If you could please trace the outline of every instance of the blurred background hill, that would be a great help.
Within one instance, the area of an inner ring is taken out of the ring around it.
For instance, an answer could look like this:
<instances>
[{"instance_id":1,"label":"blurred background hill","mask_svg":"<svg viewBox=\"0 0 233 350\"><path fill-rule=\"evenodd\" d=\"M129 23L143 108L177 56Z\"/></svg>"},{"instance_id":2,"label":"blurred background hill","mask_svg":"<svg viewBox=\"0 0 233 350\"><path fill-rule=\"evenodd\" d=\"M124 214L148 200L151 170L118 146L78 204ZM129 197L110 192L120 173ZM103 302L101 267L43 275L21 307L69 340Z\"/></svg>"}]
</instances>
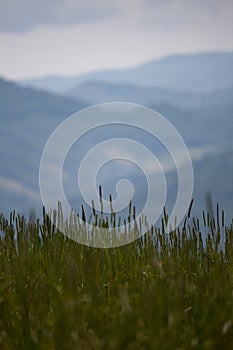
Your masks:
<instances>
[{"instance_id":1,"label":"blurred background hill","mask_svg":"<svg viewBox=\"0 0 233 350\"><path fill-rule=\"evenodd\" d=\"M30 79L14 82L0 79L0 189L0 209L7 215L12 208L24 213L28 212L30 208L34 208L38 211L41 207L38 180L39 163L43 148L49 136L58 125L71 114L85 107L99 103L119 101L131 102L144 105L156 110L166 117L177 129L189 147L193 161L195 181L194 188L195 208L196 214L205 208L205 193L211 192L214 202L218 202L226 212L228 220L232 218L233 198L233 145L232 141L233 131L233 52L210 52L196 54L171 56L149 62L129 69L119 70L107 70L74 76L47 76L42 78ZM174 197L176 191L175 170L168 174L168 185ZM135 182L140 186L140 179L134 178ZM107 187L112 188L110 182Z\"/></svg>"}]
</instances>

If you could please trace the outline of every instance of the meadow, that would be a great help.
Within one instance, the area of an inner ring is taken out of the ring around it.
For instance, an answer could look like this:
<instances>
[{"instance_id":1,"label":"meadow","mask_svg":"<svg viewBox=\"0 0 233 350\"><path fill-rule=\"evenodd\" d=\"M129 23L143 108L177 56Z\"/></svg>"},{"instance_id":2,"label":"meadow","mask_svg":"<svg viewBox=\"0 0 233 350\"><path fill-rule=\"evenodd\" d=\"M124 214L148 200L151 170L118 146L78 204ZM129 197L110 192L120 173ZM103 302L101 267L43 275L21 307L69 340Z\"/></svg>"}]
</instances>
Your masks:
<instances>
[{"instance_id":1,"label":"meadow","mask_svg":"<svg viewBox=\"0 0 233 350\"><path fill-rule=\"evenodd\" d=\"M82 245L66 237L53 226L45 212L42 220L27 220L13 211L7 219L0 214L0 350L21 349L97 349L141 350L145 349L230 349L233 341L233 233L232 226L225 227L224 213L219 214L218 209L215 220L205 213L199 219L193 219L189 211L183 226L174 230L167 235L164 231L164 223L167 219L166 212L160 226L151 228L143 237L129 244L117 248L105 249L94 248Z\"/></svg>"}]
</instances>

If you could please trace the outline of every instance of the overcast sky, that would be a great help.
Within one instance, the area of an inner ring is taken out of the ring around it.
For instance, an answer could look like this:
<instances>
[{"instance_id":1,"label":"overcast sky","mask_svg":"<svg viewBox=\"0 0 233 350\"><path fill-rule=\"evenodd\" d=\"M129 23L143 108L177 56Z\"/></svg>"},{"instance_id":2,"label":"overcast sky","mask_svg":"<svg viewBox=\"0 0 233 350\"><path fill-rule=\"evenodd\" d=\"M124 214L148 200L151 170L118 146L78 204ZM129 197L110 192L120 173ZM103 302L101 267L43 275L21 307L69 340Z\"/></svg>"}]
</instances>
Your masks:
<instances>
[{"instance_id":1,"label":"overcast sky","mask_svg":"<svg viewBox=\"0 0 233 350\"><path fill-rule=\"evenodd\" d=\"M77 74L107 68L114 68L129 67L151 59L160 57L170 54L205 51L228 50L233 50L233 0L90 0L0 0L0 75L10 79L19 79L50 74Z\"/></svg>"}]
</instances>

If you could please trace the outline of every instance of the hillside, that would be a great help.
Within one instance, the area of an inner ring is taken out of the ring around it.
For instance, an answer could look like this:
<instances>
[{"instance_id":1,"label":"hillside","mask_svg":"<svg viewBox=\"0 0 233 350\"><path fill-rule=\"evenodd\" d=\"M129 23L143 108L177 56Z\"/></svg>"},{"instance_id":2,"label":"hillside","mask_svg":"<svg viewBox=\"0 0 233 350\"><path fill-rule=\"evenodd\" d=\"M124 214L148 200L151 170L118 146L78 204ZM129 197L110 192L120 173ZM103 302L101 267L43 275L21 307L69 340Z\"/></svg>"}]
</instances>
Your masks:
<instances>
[{"instance_id":1,"label":"hillside","mask_svg":"<svg viewBox=\"0 0 233 350\"><path fill-rule=\"evenodd\" d=\"M233 85L223 89L218 89L210 92L188 91L155 87L145 87L120 83L99 81L90 81L81 83L67 92L66 95L67 96L84 100L91 104L96 104L117 101L128 102L150 106L154 104L158 104L167 103L189 109L191 108L215 106L223 105L226 106L233 106Z\"/></svg>"},{"instance_id":2,"label":"hillside","mask_svg":"<svg viewBox=\"0 0 233 350\"><path fill-rule=\"evenodd\" d=\"M43 92L39 92L28 88L23 88L14 83L0 79L0 121L1 125L0 132L0 210L6 213L14 207L20 211L28 211L29 208L41 206L38 184L38 175L40 158L45 144L49 136L59 123L71 114L86 106L83 102Z\"/></svg>"},{"instance_id":3,"label":"hillside","mask_svg":"<svg viewBox=\"0 0 233 350\"><path fill-rule=\"evenodd\" d=\"M196 198L193 209L195 214L205 208L205 192L211 192L215 201L222 205L226 212L226 219L230 221L232 217L233 199L230 194L233 192L232 134L233 134L232 114L233 116L232 75L230 73L232 68L231 53L194 55L182 57L173 57L132 69L124 77L128 83L121 82L123 75L116 72L113 74L96 72L95 77L101 76L102 81L88 81L90 76L85 76L81 84L69 90L66 94L70 94L70 96L52 94L28 88L0 79L0 120L1 120L1 128L0 128L0 209L6 214L14 207L18 211L26 213L31 208L41 209L38 176L41 154L49 136L60 122L67 118L68 116L84 107L94 103L122 100L127 102L141 103L162 113L177 129L190 149L194 167L194 198ZM156 153L160 147L150 136L129 128L123 131L120 127L114 129L109 128L82 136L82 141L70 152L64 164L69 175L64 178L64 186L69 200L78 211L83 201L77 188L76 175L72 176L82 158L97 143L114 137L130 138L143 144ZM152 67L174 67L164 75L170 83L165 86L145 86L132 84L132 77L139 77L141 73L145 75L145 82ZM142 176L133 168L124 174L124 169L120 172L135 185L138 197L136 198L137 206L140 207L145 197L145 183L142 182ZM168 208L173 204L177 193L177 175L174 167L166 175L169 194L166 205ZM109 176L109 172L103 177L97 179L106 189L105 193L114 193L117 179L117 165L113 166L110 172L115 176ZM193 83L193 91L179 89L179 84L174 86L175 79ZM196 81L201 74L203 78L198 91L194 90L198 88L195 82L194 72L196 72ZM188 73L187 66L195 61L193 73ZM187 64L178 69L178 61L185 60ZM108 81L116 73L119 81ZM217 64L221 64L217 70ZM184 72L179 75L178 71ZM62 89L62 84L58 87Z\"/></svg>"},{"instance_id":4,"label":"hillside","mask_svg":"<svg viewBox=\"0 0 233 350\"><path fill-rule=\"evenodd\" d=\"M71 90L80 84L85 82L96 81L116 83L121 84L134 85L146 87L150 86L168 89L201 92L205 92L228 88L233 85L233 52L213 52L211 53L204 53L181 55L176 55L154 60L140 65L133 68L118 70L109 70L74 76L52 76L39 78L29 79L21 82L22 84L49 91L60 93L64 93Z\"/></svg>"}]
</instances>

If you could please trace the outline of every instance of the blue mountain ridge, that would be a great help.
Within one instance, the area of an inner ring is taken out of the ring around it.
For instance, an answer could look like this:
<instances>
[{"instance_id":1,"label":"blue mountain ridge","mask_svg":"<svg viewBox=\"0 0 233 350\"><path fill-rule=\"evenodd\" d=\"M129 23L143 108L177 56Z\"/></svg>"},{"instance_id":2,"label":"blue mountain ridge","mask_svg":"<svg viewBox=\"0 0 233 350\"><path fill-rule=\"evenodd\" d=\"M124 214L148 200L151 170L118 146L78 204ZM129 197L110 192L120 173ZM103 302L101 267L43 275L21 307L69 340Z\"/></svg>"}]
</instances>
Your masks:
<instances>
[{"instance_id":1,"label":"blue mountain ridge","mask_svg":"<svg viewBox=\"0 0 233 350\"><path fill-rule=\"evenodd\" d=\"M107 72L99 73L80 79L67 89L58 95L53 93L27 87L0 78L0 118L1 122L0 135L0 210L7 214L14 208L18 211L26 213L33 207L39 212L42 205L39 192L38 176L40 159L43 149L48 138L56 127L70 115L94 103L124 100L129 102L142 103L164 115L177 129L190 149L193 160L195 181L194 186L194 213L200 213L205 207L205 192L211 192L214 202L219 202L222 208L226 210L226 217L229 222L232 217L233 199L233 148L232 141L233 127L232 70L233 66L232 53L210 54L172 57L129 70L131 73ZM144 182L142 175L132 168L132 172L127 174L137 189L137 205L142 208L144 197ZM98 133L88 135L71 152L78 152L80 159L91 146L105 138ZM135 132L108 129L107 134L108 138L121 135L138 140L149 145L156 152L156 148L146 135L139 135ZM73 180L68 177L64 183L71 205L79 210L82 199L74 187ZM170 208L174 202L177 191L177 178L175 169L166 174L169 189L167 205ZM163 78L164 84L158 79L156 84L152 86L145 77L142 84L138 84L138 78L150 73L152 79L156 79L152 71L154 64L159 66L160 75L166 73L167 79ZM112 180L105 175L104 192L107 196L111 192L115 192L115 185ZM168 64L174 67L175 63L183 67L175 73L164 71ZM68 173L72 174L72 155L65 164ZM175 85L178 78L185 83L181 89L179 84ZM203 77L203 69L209 64L210 68ZM194 76L199 68L200 73L195 82ZM197 82L202 73L202 87ZM196 68L191 73L187 66ZM217 72L212 76L214 66ZM191 87L184 90L186 85Z\"/></svg>"}]
</instances>

